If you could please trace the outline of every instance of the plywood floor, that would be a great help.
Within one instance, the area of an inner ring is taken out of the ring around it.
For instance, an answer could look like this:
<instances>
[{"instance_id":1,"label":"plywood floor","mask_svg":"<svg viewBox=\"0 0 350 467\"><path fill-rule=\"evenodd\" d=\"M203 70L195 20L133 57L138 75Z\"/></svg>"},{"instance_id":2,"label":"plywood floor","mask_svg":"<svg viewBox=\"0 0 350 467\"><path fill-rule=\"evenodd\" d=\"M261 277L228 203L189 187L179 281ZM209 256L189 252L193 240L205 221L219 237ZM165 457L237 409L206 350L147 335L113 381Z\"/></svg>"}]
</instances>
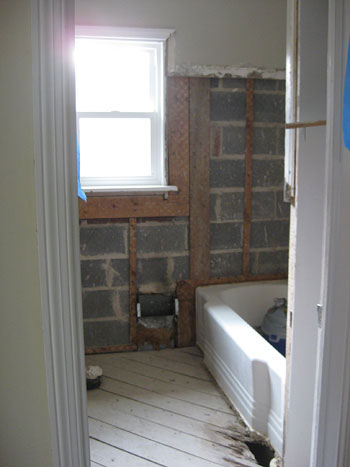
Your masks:
<instances>
[{"instance_id":1,"label":"plywood floor","mask_svg":"<svg viewBox=\"0 0 350 467\"><path fill-rule=\"evenodd\" d=\"M100 388L88 392L88 408L91 456L91 467L99 466L138 467L159 465L169 467L206 466L254 466L258 465L245 444L232 438L246 431L240 419L232 409L204 366L200 351L194 347L179 349L170 349L159 351L138 352L87 356L86 365L95 364L102 367L104 374Z\"/></svg>"}]
</instances>

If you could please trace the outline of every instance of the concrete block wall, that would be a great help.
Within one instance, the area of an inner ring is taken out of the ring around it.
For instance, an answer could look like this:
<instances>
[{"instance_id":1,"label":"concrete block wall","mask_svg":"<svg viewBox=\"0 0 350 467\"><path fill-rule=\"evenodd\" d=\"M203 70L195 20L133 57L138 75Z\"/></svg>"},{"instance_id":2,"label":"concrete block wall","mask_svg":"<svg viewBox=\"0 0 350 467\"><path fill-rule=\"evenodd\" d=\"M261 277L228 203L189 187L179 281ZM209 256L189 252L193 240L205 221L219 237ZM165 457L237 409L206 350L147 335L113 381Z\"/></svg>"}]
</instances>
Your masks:
<instances>
[{"instance_id":1,"label":"concrete block wall","mask_svg":"<svg viewBox=\"0 0 350 467\"><path fill-rule=\"evenodd\" d=\"M129 279L128 222L104 221L81 221L80 232L82 289L85 343L86 347L95 347L125 344L129 343ZM168 314L171 310L177 280L189 279L189 227L188 218L171 218L167 219L140 219L137 223L137 286L144 316Z\"/></svg>"},{"instance_id":2,"label":"concrete block wall","mask_svg":"<svg viewBox=\"0 0 350 467\"><path fill-rule=\"evenodd\" d=\"M245 108L246 104L245 91L246 79L211 79L211 159L210 163L211 255L211 277L222 277L240 274L242 267L242 254L244 199ZM276 80L254 80L254 123L252 217L251 238L251 273L272 273L287 272L288 264L289 220L289 205L283 202L284 116L285 82Z\"/></svg>"},{"instance_id":3,"label":"concrete block wall","mask_svg":"<svg viewBox=\"0 0 350 467\"><path fill-rule=\"evenodd\" d=\"M212 277L221 277L241 274L244 200L245 105L245 79L211 79L211 155L210 166L211 256L210 273ZM251 249L251 273L270 273L287 272L288 256L289 205L283 202L284 104L284 82L273 80L255 80L255 92L252 214ZM129 343L129 279L128 222L115 220L92 221L81 221L81 261L85 342L86 347L97 347ZM187 217L180 218L139 219L137 223L137 286L142 305L142 312L145 316L165 314L170 310L177 280L189 279L189 221Z\"/></svg>"}]
</instances>

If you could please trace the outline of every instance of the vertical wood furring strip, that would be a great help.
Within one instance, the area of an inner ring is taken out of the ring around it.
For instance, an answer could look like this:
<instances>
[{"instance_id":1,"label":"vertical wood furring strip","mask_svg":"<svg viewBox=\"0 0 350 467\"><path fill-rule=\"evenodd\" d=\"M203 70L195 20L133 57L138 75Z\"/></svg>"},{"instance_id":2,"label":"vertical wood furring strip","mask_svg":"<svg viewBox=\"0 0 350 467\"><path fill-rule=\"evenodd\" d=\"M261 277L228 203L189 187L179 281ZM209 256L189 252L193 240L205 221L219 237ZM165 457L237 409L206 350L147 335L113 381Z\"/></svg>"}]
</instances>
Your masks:
<instances>
[{"instance_id":1,"label":"vertical wood furring strip","mask_svg":"<svg viewBox=\"0 0 350 467\"><path fill-rule=\"evenodd\" d=\"M136 286L136 218L130 218L129 221L129 305L130 327L130 343L134 345L136 338L136 295L137 291Z\"/></svg>"},{"instance_id":2,"label":"vertical wood furring strip","mask_svg":"<svg viewBox=\"0 0 350 467\"><path fill-rule=\"evenodd\" d=\"M252 165L253 143L254 104L254 80L249 78L246 81L246 116L245 139L245 199L244 214L243 237L243 247L242 262L243 276L247 276L250 271L250 248L251 226L251 216L252 194Z\"/></svg>"},{"instance_id":3,"label":"vertical wood furring strip","mask_svg":"<svg viewBox=\"0 0 350 467\"><path fill-rule=\"evenodd\" d=\"M189 88L190 144L190 275L191 279L207 279L210 275L210 182L209 178L210 160L210 79L200 78L190 78L189 83Z\"/></svg>"}]
</instances>

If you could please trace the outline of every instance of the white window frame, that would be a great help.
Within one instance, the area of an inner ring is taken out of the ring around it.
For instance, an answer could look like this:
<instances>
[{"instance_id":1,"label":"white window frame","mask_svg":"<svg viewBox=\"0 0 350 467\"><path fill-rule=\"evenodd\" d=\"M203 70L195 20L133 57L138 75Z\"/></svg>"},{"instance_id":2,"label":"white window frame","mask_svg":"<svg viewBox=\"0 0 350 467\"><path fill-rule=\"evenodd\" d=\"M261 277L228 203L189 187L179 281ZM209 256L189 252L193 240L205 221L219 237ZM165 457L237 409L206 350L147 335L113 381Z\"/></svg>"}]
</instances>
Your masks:
<instances>
[{"instance_id":1,"label":"white window frame","mask_svg":"<svg viewBox=\"0 0 350 467\"><path fill-rule=\"evenodd\" d=\"M143 45L149 46L156 51L157 63L155 81L159 98L157 102L156 112L77 112L77 128L79 140L79 118L139 118L146 117L151 119L151 160L152 172L151 176L145 177L140 176L136 177L81 177L82 189L88 193L104 192L155 191L175 191L176 187L167 186L166 156L165 141L165 43L174 30L166 29L121 28L97 26L75 26L75 38L107 38L130 42L134 41Z\"/></svg>"}]
</instances>

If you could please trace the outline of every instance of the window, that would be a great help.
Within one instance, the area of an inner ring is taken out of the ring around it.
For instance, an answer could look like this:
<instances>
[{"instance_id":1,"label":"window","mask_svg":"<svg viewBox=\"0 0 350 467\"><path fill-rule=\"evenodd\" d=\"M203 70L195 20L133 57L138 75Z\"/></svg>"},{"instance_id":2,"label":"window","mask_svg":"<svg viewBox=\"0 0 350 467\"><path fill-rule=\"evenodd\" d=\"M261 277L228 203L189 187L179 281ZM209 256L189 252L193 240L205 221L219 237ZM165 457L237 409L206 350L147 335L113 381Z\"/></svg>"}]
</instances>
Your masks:
<instances>
[{"instance_id":1,"label":"window","mask_svg":"<svg viewBox=\"0 0 350 467\"><path fill-rule=\"evenodd\" d=\"M125 191L137 187L144 189L166 186L165 168L164 113L164 44L171 31L155 30L125 30L106 28L79 28L76 32L75 60L76 76L76 101L78 138L80 147L80 171L82 188L87 191Z\"/></svg>"}]
</instances>

